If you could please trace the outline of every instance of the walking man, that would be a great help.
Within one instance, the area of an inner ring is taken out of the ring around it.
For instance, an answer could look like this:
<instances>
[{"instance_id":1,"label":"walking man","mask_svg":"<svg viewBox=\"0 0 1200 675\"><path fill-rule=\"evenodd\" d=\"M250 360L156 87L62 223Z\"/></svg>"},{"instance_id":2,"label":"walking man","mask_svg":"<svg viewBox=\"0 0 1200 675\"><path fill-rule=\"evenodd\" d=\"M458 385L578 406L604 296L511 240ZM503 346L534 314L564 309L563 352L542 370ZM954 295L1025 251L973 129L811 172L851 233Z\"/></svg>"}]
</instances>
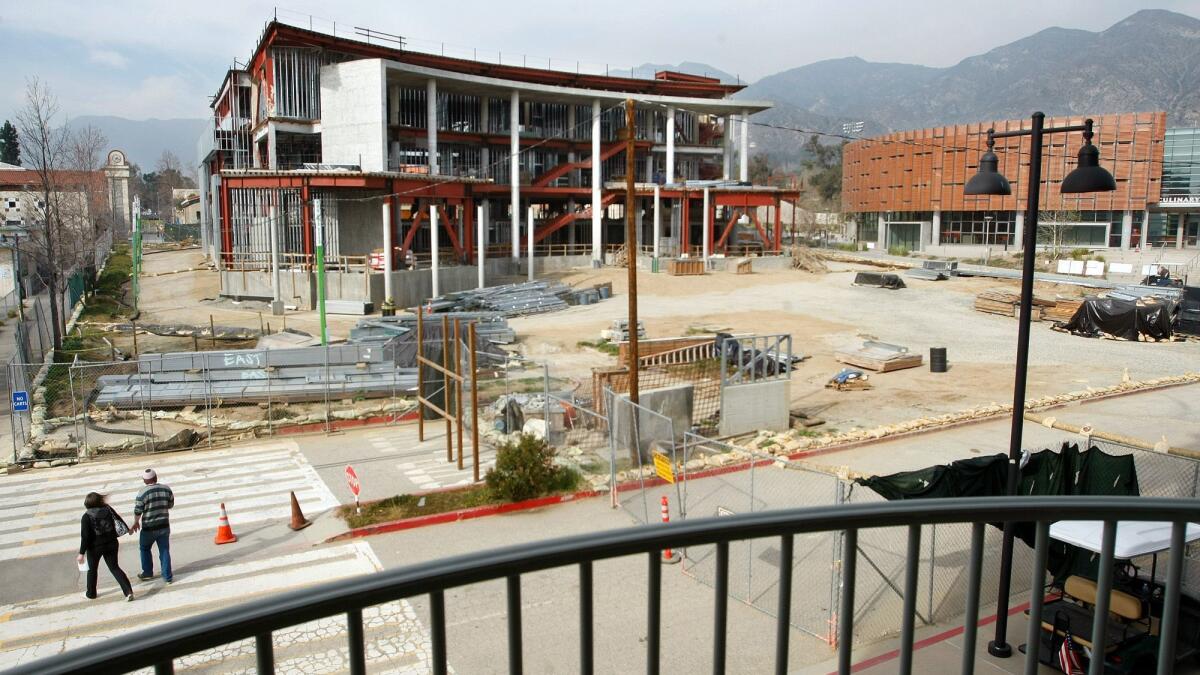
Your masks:
<instances>
[{"instance_id":1,"label":"walking man","mask_svg":"<svg viewBox=\"0 0 1200 675\"><path fill-rule=\"evenodd\" d=\"M136 495L134 510L135 520L130 531L137 532L141 530L139 540L142 571L136 576L143 581L153 578L153 561L150 548L157 544L163 580L168 584L173 583L170 552L170 544L169 509L173 508L174 498L172 490L167 486L159 483L156 472L149 468L144 471L142 478L145 486Z\"/></svg>"}]
</instances>

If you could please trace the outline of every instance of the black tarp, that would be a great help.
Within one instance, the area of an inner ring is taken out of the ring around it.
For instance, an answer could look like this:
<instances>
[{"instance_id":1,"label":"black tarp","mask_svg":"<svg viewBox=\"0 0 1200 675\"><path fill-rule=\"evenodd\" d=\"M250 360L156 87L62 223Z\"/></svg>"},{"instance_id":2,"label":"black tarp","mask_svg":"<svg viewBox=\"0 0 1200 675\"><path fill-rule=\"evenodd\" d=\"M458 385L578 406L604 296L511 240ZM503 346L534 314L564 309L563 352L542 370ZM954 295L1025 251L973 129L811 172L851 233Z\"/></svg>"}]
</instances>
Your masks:
<instances>
[{"instance_id":1,"label":"black tarp","mask_svg":"<svg viewBox=\"0 0 1200 675\"><path fill-rule=\"evenodd\" d=\"M1172 335L1177 306L1175 302L1162 298L1146 298L1139 302L1114 298L1086 298L1070 320L1060 326L1076 335L1088 337L1098 337L1107 334L1123 339L1135 341L1141 336L1155 340L1169 339Z\"/></svg>"},{"instance_id":2,"label":"black tarp","mask_svg":"<svg viewBox=\"0 0 1200 675\"><path fill-rule=\"evenodd\" d=\"M1077 445L1064 443L1059 452L1044 450L1030 455L1019 476L1018 494L1027 496L1070 495L1135 496L1140 494L1133 455L1110 455L1094 447L1082 453ZM1006 493L1007 457L1003 453L883 476L856 479L856 483L869 488L889 500L959 497L1000 496ZM1052 540L1048 568L1056 580L1070 574L1081 574L1095 579L1095 557L1092 553ZM1034 542L1034 523L1017 523L1013 534L1032 548Z\"/></svg>"},{"instance_id":3,"label":"black tarp","mask_svg":"<svg viewBox=\"0 0 1200 675\"><path fill-rule=\"evenodd\" d=\"M900 289L906 287L903 281L898 275L891 273L863 272L858 272L855 277L853 284L864 286L874 286L891 289Z\"/></svg>"}]
</instances>

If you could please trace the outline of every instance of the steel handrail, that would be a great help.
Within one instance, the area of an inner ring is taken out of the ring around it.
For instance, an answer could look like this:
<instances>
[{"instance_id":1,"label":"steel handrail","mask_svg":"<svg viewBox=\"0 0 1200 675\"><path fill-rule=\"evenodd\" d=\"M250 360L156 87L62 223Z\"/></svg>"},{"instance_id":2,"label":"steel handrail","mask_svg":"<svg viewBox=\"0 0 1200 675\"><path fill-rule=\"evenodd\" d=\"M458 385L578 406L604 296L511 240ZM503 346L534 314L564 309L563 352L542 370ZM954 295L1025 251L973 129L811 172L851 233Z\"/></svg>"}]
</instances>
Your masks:
<instances>
[{"instance_id":1,"label":"steel handrail","mask_svg":"<svg viewBox=\"0 0 1200 675\"><path fill-rule=\"evenodd\" d=\"M362 608L429 593L434 606L442 602L445 589L505 578L511 587L524 574L577 564L590 572L591 562L637 554L649 554L652 587L661 550L713 544L723 547L733 541L800 534L844 530L851 541L858 529L904 527L917 528L923 525L957 523L1038 522L1039 547L1044 545L1049 522L1063 520L1200 522L1200 500L1135 497L1072 496L1068 497L982 497L834 505L813 508L780 510L652 525L567 537L462 555L324 584L178 620L18 666L8 673L119 673L154 666L157 672L171 672L172 659L251 637L256 638L261 666L270 664L270 632L343 613L360 620ZM437 654L444 656L444 625L432 627L435 651L434 672L446 672L437 661ZM352 663L361 663L361 624L350 627L349 634L359 638L359 646L351 645ZM590 645L591 630L584 624L585 641ZM1182 530L1177 527L1177 538L1182 549ZM652 606L651 623L659 617ZM651 587L652 601L660 589Z\"/></svg>"}]
</instances>

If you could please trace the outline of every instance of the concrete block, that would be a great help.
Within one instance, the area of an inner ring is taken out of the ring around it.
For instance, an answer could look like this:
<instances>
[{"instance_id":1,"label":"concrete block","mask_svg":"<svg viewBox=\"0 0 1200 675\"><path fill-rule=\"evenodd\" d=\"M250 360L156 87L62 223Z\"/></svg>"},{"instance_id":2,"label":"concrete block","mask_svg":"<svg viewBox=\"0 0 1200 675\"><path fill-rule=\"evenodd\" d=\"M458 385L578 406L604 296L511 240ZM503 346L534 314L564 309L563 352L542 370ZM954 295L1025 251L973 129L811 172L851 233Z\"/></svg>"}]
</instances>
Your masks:
<instances>
[{"instance_id":1,"label":"concrete block","mask_svg":"<svg viewBox=\"0 0 1200 675\"><path fill-rule=\"evenodd\" d=\"M728 436L763 430L783 431L790 428L790 382L786 380L772 380L761 382L723 386L721 394L721 417L719 430L720 436Z\"/></svg>"},{"instance_id":2,"label":"concrete block","mask_svg":"<svg viewBox=\"0 0 1200 675\"><path fill-rule=\"evenodd\" d=\"M651 461L651 445L658 441L674 440L681 443L684 433L691 429L694 394L694 386L689 384L640 391L640 405L651 412L642 411L636 418L638 443L634 444L634 417L631 413L633 407L628 404L628 394L617 395L620 402L613 406L611 417L618 449L626 451L634 464L638 463L636 452L639 446L643 454L640 461L644 464Z\"/></svg>"}]
</instances>

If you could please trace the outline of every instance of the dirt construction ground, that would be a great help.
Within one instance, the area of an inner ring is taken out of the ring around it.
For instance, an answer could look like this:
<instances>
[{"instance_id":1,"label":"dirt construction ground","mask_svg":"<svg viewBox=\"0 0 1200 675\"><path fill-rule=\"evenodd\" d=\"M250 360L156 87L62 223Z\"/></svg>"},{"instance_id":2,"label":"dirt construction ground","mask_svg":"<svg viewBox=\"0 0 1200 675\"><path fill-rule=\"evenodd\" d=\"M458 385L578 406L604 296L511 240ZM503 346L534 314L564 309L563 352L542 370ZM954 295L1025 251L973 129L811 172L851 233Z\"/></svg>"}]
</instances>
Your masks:
<instances>
[{"instance_id":1,"label":"dirt construction ground","mask_svg":"<svg viewBox=\"0 0 1200 675\"><path fill-rule=\"evenodd\" d=\"M856 265L832 263L829 274L816 274L795 270L767 270L744 276L726 272L676 277L639 270L639 311L649 337L665 337L718 330L740 333L791 333L795 350L807 357L792 376L792 408L827 420L826 429L848 430L955 411L981 404L1011 402L1017 321L973 310L974 294L991 287L1017 287L1015 282L976 278L956 278L940 282L906 279L907 289L893 290L852 286ZM1137 380L1200 370L1200 342L1138 343L1084 338L1050 330L1050 322L1033 324L1029 398L1115 384L1125 376ZM577 343L599 339L599 332L627 314L626 269L619 268L577 270L556 278L580 286L612 281L614 297L599 303L509 321L520 339L517 348L528 357L550 363L554 377L574 379L582 393L590 391L591 368L615 364L615 358ZM218 298L218 278L214 271L191 271L144 279L141 322L207 324L210 313L217 325L259 327L260 315L277 330L282 322L257 302L234 303ZM823 388L826 381L843 366L834 359L835 350L858 347L865 338L900 344L928 358L929 347L947 347L950 372L930 373L927 366L871 376L872 390L842 392ZM152 254L145 257L148 274L200 266L204 260L196 250ZM141 337L141 352L153 348L191 349L190 339ZM288 311L287 327L317 333L316 312ZM344 337L358 317L329 316L330 337ZM1077 297L1079 287L1039 284L1039 294Z\"/></svg>"}]
</instances>

